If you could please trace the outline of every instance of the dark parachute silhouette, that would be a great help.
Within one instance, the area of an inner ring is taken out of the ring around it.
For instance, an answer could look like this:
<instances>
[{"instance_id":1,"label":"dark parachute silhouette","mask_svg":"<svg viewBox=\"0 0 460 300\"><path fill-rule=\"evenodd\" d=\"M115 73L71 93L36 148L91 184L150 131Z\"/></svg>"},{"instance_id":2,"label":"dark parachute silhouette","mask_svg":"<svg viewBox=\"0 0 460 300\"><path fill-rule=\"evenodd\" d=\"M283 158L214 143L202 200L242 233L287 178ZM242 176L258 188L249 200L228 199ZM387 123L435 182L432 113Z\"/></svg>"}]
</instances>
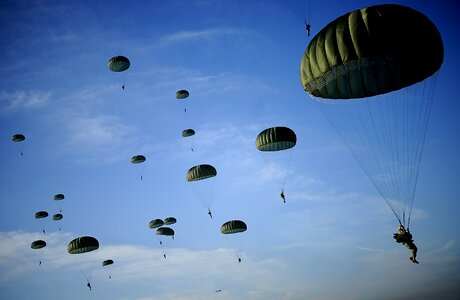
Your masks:
<instances>
[{"instance_id":1,"label":"dark parachute silhouette","mask_svg":"<svg viewBox=\"0 0 460 300\"><path fill-rule=\"evenodd\" d=\"M174 237L175 232L174 231L172 228L168 227L161 227L156 230L156 234L162 236L169 236Z\"/></svg>"},{"instance_id":2,"label":"dark parachute silhouette","mask_svg":"<svg viewBox=\"0 0 460 300\"><path fill-rule=\"evenodd\" d=\"M193 167L188 170L186 177L187 181L190 182L198 181L206 179L213 177L217 175L217 171L216 170L212 165L206 164L201 164L203 165L198 165Z\"/></svg>"},{"instance_id":3,"label":"dark parachute silhouette","mask_svg":"<svg viewBox=\"0 0 460 300\"><path fill-rule=\"evenodd\" d=\"M148 225L150 229L151 228L152 229L160 227L164 225L164 221L160 219L153 219L155 220L151 220Z\"/></svg>"},{"instance_id":4,"label":"dark parachute silhouette","mask_svg":"<svg viewBox=\"0 0 460 300\"><path fill-rule=\"evenodd\" d=\"M186 90L180 90L176 92L176 98L180 100L181 100L185 99L189 97L189 92Z\"/></svg>"},{"instance_id":5,"label":"dark parachute silhouette","mask_svg":"<svg viewBox=\"0 0 460 300\"><path fill-rule=\"evenodd\" d=\"M35 213L35 217L36 219L40 219L48 217L48 212L44 211L39 211Z\"/></svg>"},{"instance_id":6,"label":"dark parachute silhouette","mask_svg":"<svg viewBox=\"0 0 460 300\"><path fill-rule=\"evenodd\" d=\"M52 218L54 219L52 220L59 221L57 220L61 220L63 219L63 215L59 213L58 214L54 214Z\"/></svg>"},{"instance_id":7,"label":"dark parachute silhouette","mask_svg":"<svg viewBox=\"0 0 460 300\"><path fill-rule=\"evenodd\" d=\"M186 129L182 131L182 137L189 137L195 135L195 131L192 129Z\"/></svg>"},{"instance_id":8,"label":"dark parachute silhouette","mask_svg":"<svg viewBox=\"0 0 460 300\"><path fill-rule=\"evenodd\" d=\"M189 182L197 182L193 184L196 192L202 204L206 207L208 211L208 215L212 218L212 214L211 210L213 201L213 182L202 181L207 180L217 175L217 171L212 165L206 164L201 164L193 167L189 169L186 175L186 180Z\"/></svg>"},{"instance_id":9,"label":"dark parachute silhouette","mask_svg":"<svg viewBox=\"0 0 460 300\"><path fill-rule=\"evenodd\" d=\"M110 265L114 263L113 260L109 259L108 260L104 260L102 263L102 266L105 266Z\"/></svg>"},{"instance_id":10,"label":"dark parachute silhouette","mask_svg":"<svg viewBox=\"0 0 460 300\"><path fill-rule=\"evenodd\" d=\"M16 134L12 136L12 141L16 143L21 142L25 140L25 136L22 134ZM23 156L23 152L20 148L19 150L22 157Z\"/></svg>"},{"instance_id":11,"label":"dark parachute silhouette","mask_svg":"<svg viewBox=\"0 0 460 300\"><path fill-rule=\"evenodd\" d=\"M176 218L172 217L168 217L164 219L164 225L171 225L176 223L177 222Z\"/></svg>"},{"instance_id":12,"label":"dark parachute silhouette","mask_svg":"<svg viewBox=\"0 0 460 300\"><path fill-rule=\"evenodd\" d=\"M56 194L55 196L54 194L53 200L58 201L65 199L65 198L64 194Z\"/></svg>"},{"instance_id":13,"label":"dark parachute silhouette","mask_svg":"<svg viewBox=\"0 0 460 300\"><path fill-rule=\"evenodd\" d=\"M232 220L223 224L220 229L222 234L227 235L233 235L233 234L245 232L247 230L247 226L244 221L238 220ZM240 263L242 259L240 254L236 253L237 259L238 257L238 262Z\"/></svg>"},{"instance_id":14,"label":"dark parachute silhouette","mask_svg":"<svg viewBox=\"0 0 460 300\"><path fill-rule=\"evenodd\" d=\"M40 249L46 247L46 242L42 240L37 240L31 243L31 249Z\"/></svg>"},{"instance_id":15,"label":"dark parachute silhouette","mask_svg":"<svg viewBox=\"0 0 460 300\"><path fill-rule=\"evenodd\" d=\"M417 11L405 6L391 4L367 7L345 14L325 26L312 40L307 47L300 66L301 82L305 90L318 104L352 154L393 212L399 223L409 228L414 196L430 110L434 93L437 74L443 61L444 51L441 35L435 25L424 15Z\"/></svg>"},{"instance_id":16,"label":"dark parachute silhouette","mask_svg":"<svg viewBox=\"0 0 460 300\"><path fill-rule=\"evenodd\" d=\"M93 237L89 236L82 236L84 237L80 237L76 238L69 243L67 249L69 254L80 254L90 252L95 250L99 248L99 243L97 239Z\"/></svg>"},{"instance_id":17,"label":"dark parachute silhouette","mask_svg":"<svg viewBox=\"0 0 460 300\"><path fill-rule=\"evenodd\" d=\"M295 133L290 128L284 127L274 127L263 130L257 137L256 140L256 148L261 151L280 151L289 149L295 146L297 139Z\"/></svg>"},{"instance_id":18,"label":"dark parachute silhouette","mask_svg":"<svg viewBox=\"0 0 460 300\"><path fill-rule=\"evenodd\" d=\"M108 68L113 72L119 73L120 72L126 71L130 66L130 62L128 58L124 56L116 56L111 58L108 62ZM123 79L121 83L122 87L123 91L125 87L125 79Z\"/></svg>"},{"instance_id":19,"label":"dark parachute silhouette","mask_svg":"<svg viewBox=\"0 0 460 300\"><path fill-rule=\"evenodd\" d=\"M143 155L136 155L131 158L131 163L134 164L138 164L142 163L146 161L146 157ZM140 173L140 177L141 181L143 179L143 175L141 174Z\"/></svg>"}]
</instances>

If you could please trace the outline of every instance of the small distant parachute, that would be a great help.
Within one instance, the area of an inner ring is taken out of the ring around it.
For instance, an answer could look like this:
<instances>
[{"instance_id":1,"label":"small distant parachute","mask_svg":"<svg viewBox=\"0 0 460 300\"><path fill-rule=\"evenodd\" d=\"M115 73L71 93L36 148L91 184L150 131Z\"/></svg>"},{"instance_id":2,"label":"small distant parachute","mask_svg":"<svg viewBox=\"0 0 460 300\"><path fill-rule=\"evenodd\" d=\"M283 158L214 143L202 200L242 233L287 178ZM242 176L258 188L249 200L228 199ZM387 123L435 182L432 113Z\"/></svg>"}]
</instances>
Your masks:
<instances>
[{"instance_id":1,"label":"small distant parachute","mask_svg":"<svg viewBox=\"0 0 460 300\"><path fill-rule=\"evenodd\" d=\"M141 155L136 155L131 158L131 163L136 164L145 162L146 159L145 156Z\"/></svg>"},{"instance_id":2,"label":"small distant parachute","mask_svg":"<svg viewBox=\"0 0 460 300\"><path fill-rule=\"evenodd\" d=\"M116 72L121 72L127 70L130 66L130 62L128 58L123 56L114 56L116 57L112 57L108 62L108 67L111 71Z\"/></svg>"},{"instance_id":3,"label":"small distant parachute","mask_svg":"<svg viewBox=\"0 0 460 300\"><path fill-rule=\"evenodd\" d=\"M156 232L157 235L170 236L174 237L175 232L174 231L172 228L168 227L161 227L157 229Z\"/></svg>"},{"instance_id":4,"label":"small distant parachute","mask_svg":"<svg viewBox=\"0 0 460 300\"><path fill-rule=\"evenodd\" d=\"M68 245L68 253L73 254L80 254L88 252L93 251L99 248L99 243L97 239L93 237L89 236L85 236L81 237L78 237L71 241Z\"/></svg>"},{"instance_id":5,"label":"small distant parachute","mask_svg":"<svg viewBox=\"0 0 460 300\"><path fill-rule=\"evenodd\" d=\"M58 214L54 214L52 218L53 218L54 221L62 220L63 219L63 215L59 213Z\"/></svg>"},{"instance_id":6,"label":"small distant parachute","mask_svg":"<svg viewBox=\"0 0 460 300\"><path fill-rule=\"evenodd\" d=\"M164 219L164 225L171 225L176 223L177 222L176 218L172 217L168 217Z\"/></svg>"},{"instance_id":7,"label":"small distant parachute","mask_svg":"<svg viewBox=\"0 0 460 300\"><path fill-rule=\"evenodd\" d=\"M58 201L63 200L65 198L64 194L56 194L55 196L54 194L53 200Z\"/></svg>"},{"instance_id":8,"label":"small distant parachute","mask_svg":"<svg viewBox=\"0 0 460 300\"><path fill-rule=\"evenodd\" d=\"M48 212L44 211L39 211L35 213L35 217L36 219L40 219L48 217Z\"/></svg>"},{"instance_id":9,"label":"small distant parachute","mask_svg":"<svg viewBox=\"0 0 460 300\"><path fill-rule=\"evenodd\" d=\"M195 135L195 131L192 129L186 129L182 131L182 137L189 137Z\"/></svg>"},{"instance_id":10,"label":"small distant parachute","mask_svg":"<svg viewBox=\"0 0 460 300\"><path fill-rule=\"evenodd\" d=\"M160 227L164 225L164 221L160 219L153 219L155 220L151 220L148 225L150 229L151 228L152 229Z\"/></svg>"},{"instance_id":11,"label":"small distant parachute","mask_svg":"<svg viewBox=\"0 0 460 300\"><path fill-rule=\"evenodd\" d=\"M31 243L31 249L40 249L46 247L46 242L42 240L37 240Z\"/></svg>"},{"instance_id":12,"label":"small distant parachute","mask_svg":"<svg viewBox=\"0 0 460 300\"><path fill-rule=\"evenodd\" d=\"M105 266L110 265L114 263L113 260L109 259L108 260L104 260L102 263L102 266Z\"/></svg>"},{"instance_id":13,"label":"small distant parachute","mask_svg":"<svg viewBox=\"0 0 460 300\"><path fill-rule=\"evenodd\" d=\"M232 234L239 233L243 232L247 230L247 226L243 221L239 220L232 220L225 223L221 226L221 233L224 234Z\"/></svg>"},{"instance_id":14,"label":"small distant parachute","mask_svg":"<svg viewBox=\"0 0 460 300\"><path fill-rule=\"evenodd\" d=\"M264 130L257 136L256 141L256 148L261 151L280 151L289 149L295 146L297 140L296 135L292 129L285 127L273 127Z\"/></svg>"},{"instance_id":15,"label":"small distant parachute","mask_svg":"<svg viewBox=\"0 0 460 300\"><path fill-rule=\"evenodd\" d=\"M176 92L176 98L180 100L181 100L185 99L189 97L189 92L186 90L180 90Z\"/></svg>"},{"instance_id":16,"label":"small distant parachute","mask_svg":"<svg viewBox=\"0 0 460 300\"><path fill-rule=\"evenodd\" d=\"M12 136L12 141L15 142L20 142L25 140L25 136L22 134L16 134Z\"/></svg>"},{"instance_id":17,"label":"small distant parachute","mask_svg":"<svg viewBox=\"0 0 460 300\"><path fill-rule=\"evenodd\" d=\"M198 165L193 167L188 170L186 177L187 181L190 182L202 180L207 179L213 177L217 175L217 171L216 170L212 165L206 164L201 164L203 165Z\"/></svg>"}]
</instances>

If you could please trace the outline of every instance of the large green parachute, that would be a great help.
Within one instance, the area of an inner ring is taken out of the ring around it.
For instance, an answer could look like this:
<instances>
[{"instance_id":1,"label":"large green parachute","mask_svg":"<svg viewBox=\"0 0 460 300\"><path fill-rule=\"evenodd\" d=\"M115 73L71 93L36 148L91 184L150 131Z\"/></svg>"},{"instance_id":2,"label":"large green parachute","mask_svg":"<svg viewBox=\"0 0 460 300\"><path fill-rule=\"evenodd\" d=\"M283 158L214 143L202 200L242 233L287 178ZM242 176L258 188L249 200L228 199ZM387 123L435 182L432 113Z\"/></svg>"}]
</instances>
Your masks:
<instances>
[{"instance_id":1,"label":"large green parachute","mask_svg":"<svg viewBox=\"0 0 460 300\"><path fill-rule=\"evenodd\" d=\"M238 220L232 220L225 223L221 226L221 233L224 234L232 234L239 233L243 232L247 230L247 226L244 221Z\"/></svg>"},{"instance_id":2,"label":"large green parachute","mask_svg":"<svg viewBox=\"0 0 460 300\"><path fill-rule=\"evenodd\" d=\"M261 151L280 151L289 149L295 146L297 139L295 133L290 128L284 127L274 127L263 130L257 137L256 140L256 148Z\"/></svg>"},{"instance_id":3,"label":"large green parachute","mask_svg":"<svg viewBox=\"0 0 460 300\"><path fill-rule=\"evenodd\" d=\"M127 70L130 66L130 62L128 58L123 56L114 56L116 57L112 57L108 62L108 67L111 71L116 72L121 72Z\"/></svg>"},{"instance_id":4,"label":"large green parachute","mask_svg":"<svg viewBox=\"0 0 460 300\"><path fill-rule=\"evenodd\" d=\"M164 225L164 221L160 219L153 219L155 220L151 220L148 225L150 229L151 228L152 229L160 227Z\"/></svg>"},{"instance_id":5,"label":"large green parachute","mask_svg":"<svg viewBox=\"0 0 460 300\"><path fill-rule=\"evenodd\" d=\"M93 251L99 248L99 243L97 239L93 237L89 236L82 236L84 237L80 237L76 238L69 243L67 249L69 254L80 254L88 252Z\"/></svg>"},{"instance_id":6,"label":"large green parachute","mask_svg":"<svg viewBox=\"0 0 460 300\"><path fill-rule=\"evenodd\" d=\"M411 8L399 5L387 4L367 7L345 14L325 26L312 40L307 47L300 64L300 78L304 89L318 104L352 154L393 212L400 223L409 227L418 174L432 101L436 84L437 72L440 68L444 58L444 48L441 36L435 25L423 14Z\"/></svg>"},{"instance_id":7,"label":"large green parachute","mask_svg":"<svg viewBox=\"0 0 460 300\"><path fill-rule=\"evenodd\" d=\"M58 201L63 200L65 198L64 194L56 194L55 196L54 194L53 200Z\"/></svg>"},{"instance_id":8,"label":"large green parachute","mask_svg":"<svg viewBox=\"0 0 460 300\"><path fill-rule=\"evenodd\" d=\"M25 140L25 136L22 134L16 134L12 136L12 141L15 142L20 142Z\"/></svg>"},{"instance_id":9,"label":"large green parachute","mask_svg":"<svg viewBox=\"0 0 460 300\"><path fill-rule=\"evenodd\" d=\"M40 219L48 217L48 212L44 211L39 211L35 213L35 217L36 219Z\"/></svg>"},{"instance_id":10,"label":"large green parachute","mask_svg":"<svg viewBox=\"0 0 460 300\"><path fill-rule=\"evenodd\" d=\"M146 159L145 156L141 155L136 155L131 158L131 163L136 164L145 162Z\"/></svg>"},{"instance_id":11,"label":"large green parachute","mask_svg":"<svg viewBox=\"0 0 460 300\"><path fill-rule=\"evenodd\" d=\"M182 137L189 137L195 135L195 131L192 129L186 129L182 131Z\"/></svg>"},{"instance_id":12,"label":"large green parachute","mask_svg":"<svg viewBox=\"0 0 460 300\"><path fill-rule=\"evenodd\" d=\"M46 247L46 242L42 240L37 240L31 243L31 249L40 249Z\"/></svg>"},{"instance_id":13,"label":"large green parachute","mask_svg":"<svg viewBox=\"0 0 460 300\"><path fill-rule=\"evenodd\" d=\"M207 179L213 177L217 175L217 171L216 170L212 165L206 164L202 164L193 167L188 170L186 177L187 181L190 182L202 180Z\"/></svg>"},{"instance_id":14,"label":"large green parachute","mask_svg":"<svg viewBox=\"0 0 460 300\"><path fill-rule=\"evenodd\" d=\"M168 217L164 219L164 224L167 225L171 225L176 223L177 222L176 218L172 217Z\"/></svg>"},{"instance_id":15,"label":"large green parachute","mask_svg":"<svg viewBox=\"0 0 460 300\"><path fill-rule=\"evenodd\" d=\"M157 235L172 236L174 236L175 233L173 229L169 227L161 227L157 229L156 232Z\"/></svg>"},{"instance_id":16,"label":"large green parachute","mask_svg":"<svg viewBox=\"0 0 460 300\"><path fill-rule=\"evenodd\" d=\"M176 92L176 98L180 100L181 100L185 99L189 97L189 92L186 90L180 90Z\"/></svg>"},{"instance_id":17,"label":"large green parachute","mask_svg":"<svg viewBox=\"0 0 460 300\"><path fill-rule=\"evenodd\" d=\"M109 259L108 260L104 260L102 263L102 266L105 266L110 265L114 263L113 260Z\"/></svg>"},{"instance_id":18,"label":"large green parachute","mask_svg":"<svg viewBox=\"0 0 460 300\"><path fill-rule=\"evenodd\" d=\"M392 4L366 7L344 15L331 22L318 33L309 44L302 59L300 69L301 81L305 91L316 97L338 99L362 98L386 93L400 89L421 81L435 73L440 67L443 61L443 45L441 36L435 25L424 15L408 7Z\"/></svg>"},{"instance_id":19,"label":"large green parachute","mask_svg":"<svg viewBox=\"0 0 460 300\"><path fill-rule=\"evenodd\" d=\"M63 219L63 215L59 213L58 214L54 214L53 216L53 220L58 221L58 220L62 220Z\"/></svg>"}]
</instances>

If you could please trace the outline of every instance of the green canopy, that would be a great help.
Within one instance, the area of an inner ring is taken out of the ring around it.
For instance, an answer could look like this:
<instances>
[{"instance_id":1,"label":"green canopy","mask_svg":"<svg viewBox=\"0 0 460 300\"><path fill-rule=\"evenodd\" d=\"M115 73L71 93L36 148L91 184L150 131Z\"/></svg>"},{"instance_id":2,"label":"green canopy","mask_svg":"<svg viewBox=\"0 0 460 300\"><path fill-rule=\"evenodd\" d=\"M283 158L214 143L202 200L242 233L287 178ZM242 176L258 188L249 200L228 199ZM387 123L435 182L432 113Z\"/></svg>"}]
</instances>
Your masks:
<instances>
[{"instance_id":1,"label":"green canopy","mask_svg":"<svg viewBox=\"0 0 460 300\"><path fill-rule=\"evenodd\" d=\"M44 218L48 217L48 212L44 211L39 211L35 213L35 218L38 219Z\"/></svg>"},{"instance_id":2,"label":"green canopy","mask_svg":"<svg viewBox=\"0 0 460 300\"><path fill-rule=\"evenodd\" d=\"M159 235L170 236L174 236L174 234L175 234L173 229L168 227L161 227L156 230L156 234Z\"/></svg>"},{"instance_id":3,"label":"green canopy","mask_svg":"<svg viewBox=\"0 0 460 300\"><path fill-rule=\"evenodd\" d=\"M151 229L160 227L164 225L164 221L160 219L153 219L155 220L151 220L148 225Z\"/></svg>"},{"instance_id":4,"label":"green canopy","mask_svg":"<svg viewBox=\"0 0 460 300\"><path fill-rule=\"evenodd\" d=\"M53 199L56 201L63 200L65 198L64 194L57 194L55 195L54 195Z\"/></svg>"},{"instance_id":5,"label":"green canopy","mask_svg":"<svg viewBox=\"0 0 460 300\"><path fill-rule=\"evenodd\" d=\"M79 254L88 252L93 251L99 248L99 243L97 239L93 237L89 236L85 236L81 237L78 237L71 241L68 245L68 252L71 254Z\"/></svg>"},{"instance_id":6,"label":"green canopy","mask_svg":"<svg viewBox=\"0 0 460 300\"><path fill-rule=\"evenodd\" d=\"M136 155L131 158L131 163L136 164L145 162L146 159L145 156L141 155Z\"/></svg>"},{"instance_id":7,"label":"green canopy","mask_svg":"<svg viewBox=\"0 0 460 300\"><path fill-rule=\"evenodd\" d=\"M102 263L102 266L105 266L110 265L114 263L113 260L109 259L108 260L104 260Z\"/></svg>"},{"instance_id":8,"label":"green canopy","mask_svg":"<svg viewBox=\"0 0 460 300\"><path fill-rule=\"evenodd\" d=\"M443 61L444 51L441 35L435 25L423 14L408 7L392 4L386 4L367 7L348 13L336 19L323 28L310 42L302 59L300 67L300 75L302 84L306 92L316 97L336 99L362 98L392 92L419 82L432 75L439 69Z\"/></svg>"},{"instance_id":9,"label":"green canopy","mask_svg":"<svg viewBox=\"0 0 460 300\"><path fill-rule=\"evenodd\" d=\"M203 165L198 165L193 167L188 170L186 177L187 181L190 182L202 180L213 177L217 175L217 171L216 170L212 165L206 164L201 164Z\"/></svg>"},{"instance_id":10,"label":"green canopy","mask_svg":"<svg viewBox=\"0 0 460 300\"><path fill-rule=\"evenodd\" d=\"M186 90L180 90L176 92L176 98L180 100L185 99L188 97L189 97L189 92Z\"/></svg>"},{"instance_id":11,"label":"green canopy","mask_svg":"<svg viewBox=\"0 0 460 300\"><path fill-rule=\"evenodd\" d=\"M46 242L42 240L37 240L31 243L31 248L34 249L40 249L46 247Z\"/></svg>"},{"instance_id":12,"label":"green canopy","mask_svg":"<svg viewBox=\"0 0 460 300\"><path fill-rule=\"evenodd\" d=\"M25 140L25 136L22 134L16 134L12 136L12 141L15 142L20 142Z\"/></svg>"},{"instance_id":13,"label":"green canopy","mask_svg":"<svg viewBox=\"0 0 460 300\"><path fill-rule=\"evenodd\" d=\"M116 72L121 72L126 70L130 67L130 63L129 59L123 56L114 56L116 57L112 57L108 62L108 67L111 71Z\"/></svg>"},{"instance_id":14,"label":"green canopy","mask_svg":"<svg viewBox=\"0 0 460 300\"><path fill-rule=\"evenodd\" d=\"M58 214L54 214L53 216L53 220L57 221L63 219L63 215L59 213Z\"/></svg>"},{"instance_id":15,"label":"green canopy","mask_svg":"<svg viewBox=\"0 0 460 300\"><path fill-rule=\"evenodd\" d=\"M243 232L247 230L247 226L243 221L239 220L232 220L225 223L221 226L221 233L224 234L231 234Z\"/></svg>"},{"instance_id":16,"label":"green canopy","mask_svg":"<svg viewBox=\"0 0 460 300\"><path fill-rule=\"evenodd\" d=\"M189 137L195 135L195 131L192 129L186 129L182 131L182 137Z\"/></svg>"},{"instance_id":17,"label":"green canopy","mask_svg":"<svg viewBox=\"0 0 460 300\"><path fill-rule=\"evenodd\" d=\"M256 148L261 151L277 151L286 150L291 148L295 146L297 139L295 133L290 129L286 127L273 127L264 130L257 136L256 141Z\"/></svg>"},{"instance_id":18,"label":"green canopy","mask_svg":"<svg viewBox=\"0 0 460 300\"><path fill-rule=\"evenodd\" d=\"M164 219L164 224L167 225L171 225L176 223L177 222L176 218L172 217L168 217Z\"/></svg>"}]
</instances>

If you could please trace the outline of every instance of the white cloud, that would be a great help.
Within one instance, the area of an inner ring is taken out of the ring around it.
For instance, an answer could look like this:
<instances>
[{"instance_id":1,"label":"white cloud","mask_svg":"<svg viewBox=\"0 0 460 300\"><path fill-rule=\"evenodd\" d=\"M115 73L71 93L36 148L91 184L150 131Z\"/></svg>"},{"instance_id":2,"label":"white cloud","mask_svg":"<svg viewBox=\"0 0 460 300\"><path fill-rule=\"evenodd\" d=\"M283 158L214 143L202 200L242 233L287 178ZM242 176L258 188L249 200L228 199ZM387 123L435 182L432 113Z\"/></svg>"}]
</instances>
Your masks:
<instances>
[{"instance_id":1,"label":"white cloud","mask_svg":"<svg viewBox=\"0 0 460 300\"><path fill-rule=\"evenodd\" d=\"M0 93L0 97L1 111L6 112L14 110L27 109L39 108L47 105L53 93L49 91L29 90L31 91L19 90L12 92L2 90Z\"/></svg>"}]
</instances>

